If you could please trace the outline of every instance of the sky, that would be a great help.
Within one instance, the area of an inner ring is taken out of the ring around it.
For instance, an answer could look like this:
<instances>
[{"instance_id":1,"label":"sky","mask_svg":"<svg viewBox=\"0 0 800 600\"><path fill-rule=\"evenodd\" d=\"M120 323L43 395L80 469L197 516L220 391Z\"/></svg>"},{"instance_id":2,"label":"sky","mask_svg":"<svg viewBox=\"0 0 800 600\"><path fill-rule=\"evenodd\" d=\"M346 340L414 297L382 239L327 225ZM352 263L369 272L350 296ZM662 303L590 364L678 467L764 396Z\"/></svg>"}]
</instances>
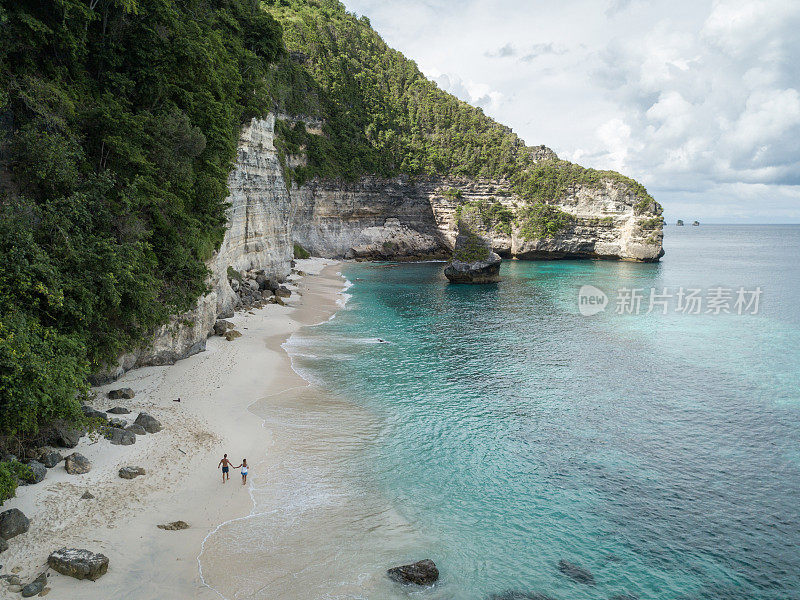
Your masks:
<instances>
[{"instance_id":1,"label":"sky","mask_svg":"<svg viewBox=\"0 0 800 600\"><path fill-rule=\"evenodd\" d=\"M617 170L642 182L663 206L667 221L697 219L708 222L800 223L800 0L442 0L343 0L348 10L367 17L388 44L415 61L423 72L443 88L511 128L530 145L546 144L561 157L592 168Z\"/></svg>"}]
</instances>

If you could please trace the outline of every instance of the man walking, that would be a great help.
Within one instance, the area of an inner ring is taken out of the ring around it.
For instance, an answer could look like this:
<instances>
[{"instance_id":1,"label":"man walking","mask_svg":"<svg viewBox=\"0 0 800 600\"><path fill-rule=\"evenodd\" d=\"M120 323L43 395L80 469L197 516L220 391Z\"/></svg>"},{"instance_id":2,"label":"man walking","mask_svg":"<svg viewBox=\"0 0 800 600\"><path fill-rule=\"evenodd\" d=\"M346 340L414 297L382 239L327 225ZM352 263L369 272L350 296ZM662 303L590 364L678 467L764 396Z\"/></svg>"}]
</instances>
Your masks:
<instances>
[{"instance_id":1,"label":"man walking","mask_svg":"<svg viewBox=\"0 0 800 600\"><path fill-rule=\"evenodd\" d=\"M227 457L225 453L219 464L218 468L222 467L222 483L224 484L229 478L229 470L232 465L231 461Z\"/></svg>"}]
</instances>

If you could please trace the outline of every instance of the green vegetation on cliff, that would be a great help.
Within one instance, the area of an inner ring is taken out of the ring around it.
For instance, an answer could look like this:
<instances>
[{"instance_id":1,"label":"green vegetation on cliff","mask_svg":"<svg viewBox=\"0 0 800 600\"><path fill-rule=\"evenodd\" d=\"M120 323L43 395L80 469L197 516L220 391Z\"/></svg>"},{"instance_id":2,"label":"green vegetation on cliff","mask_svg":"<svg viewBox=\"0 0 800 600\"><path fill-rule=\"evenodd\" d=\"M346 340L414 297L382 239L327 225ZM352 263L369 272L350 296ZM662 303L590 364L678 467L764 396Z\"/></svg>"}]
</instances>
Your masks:
<instances>
[{"instance_id":1,"label":"green vegetation on cliff","mask_svg":"<svg viewBox=\"0 0 800 600\"><path fill-rule=\"evenodd\" d=\"M267 91L270 67L283 53L280 25L249 0L222 0L211 4L202 0L0 0L0 262L0 436L24 437L35 433L39 424L58 416L75 417L78 413L76 392L85 389L86 373L137 344L151 328L166 321L169 315L188 309L205 289L205 263L222 239L227 180L241 123L253 116L266 114L274 101Z\"/></svg>"},{"instance_id":2,"label":"green vegetation on cliff","mask_svg":"<svg viewBox=\"0 0 800 600\"><path fill-rule=\"evenodd\" d=\"M392 176L402 173L414 176L444 175L508 179L514 192L532 204L553 202L566 196L573 186L600 187L606 183L624 185L646 206L655 203L642 185L615 172L587 169L560 159L544 147L528 147L507 127L499 124L476 108L443 91L425 77L415 63L387 45L371 27L368 19L347 13L338 0L264 0L264 7L283 25L286 47L295 54L283 60L295 70L300 63L314 80L303 83L310 92L307 105L293 97L290 102L278 102L279 109L293 115L306 115L324 119L324 136L307 133L301 124L281 126L278 132L290 154L307 148L308 165L294 169L294 179L300 181L316 176L354 179L365 174Z\"/></svg>"},{"instance_id":3,"label":"green vegetation on cliff","mask_svg":"<svg viewBox=\"0 0 800 600\"><path fill-rule=\"evenodd\" d=\"M322 122L322 136L300 119L278 119L276 145L282 158L305 153L308 164L286 170L296 183L315 177L355 179L363 175L460 176L506 180L497 195L515 193L527 203L516 215L496 201L476 208L489 227L507 234L514 223L528 236L554 235L570 223L552 204L576 186L623 185L637 196L639 215L656 205L643 187L616 173L592 171L561 160L544 147L527 147L511 130L441 90L400 53L388 47L365 19L348 14L337 0L0 0L0 343L0 441L32 437L42 423L58 417L77 418L88 374L139 344L171 315L187 310L205 290L206 261L220 245L224 231L226 185L242 123L272 111ZM443 192L456 202L462 198L460 189Z\"/></svg>"}]
</instances>

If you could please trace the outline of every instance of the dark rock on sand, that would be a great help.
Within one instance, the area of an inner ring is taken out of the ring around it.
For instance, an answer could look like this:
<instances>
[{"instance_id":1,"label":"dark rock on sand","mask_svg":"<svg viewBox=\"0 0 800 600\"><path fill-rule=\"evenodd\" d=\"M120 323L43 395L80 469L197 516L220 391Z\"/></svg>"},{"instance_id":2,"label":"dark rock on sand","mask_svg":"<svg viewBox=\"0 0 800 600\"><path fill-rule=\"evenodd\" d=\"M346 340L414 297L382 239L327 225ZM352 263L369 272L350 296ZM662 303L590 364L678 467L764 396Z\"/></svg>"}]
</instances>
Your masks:
<instances>
[{"instance_id":1,"label":"dark rock on sand","mask_svg":"<svg viewBox=\"0 0 800 600\"><path fill-rule=\"evenodd\" d=\"M156 526L160 529L172 531L179 530L187 529L190 527L189 524L182 520L178 520L167 524L160 524Z\"/></svg>"},{"instance_id":2,"label":"dark rock on sand","mask_svg":"<svg viewBox=\"0 0 800 600\"><path fill-rule=\"evenodd\" d=\"M0 537L0 553L6 551L9 547L8 543L4 538Z\"/></svg>"},{"instance_id":3,"label":"dark rock on sand","mask_svg":"<svg viewBox=\"0 0 800 600\"><path fill-rule=\"evenodd\" d=\"M291 296L291 290L284 286L279 286L274 292L275 296L279 297L280 298L287 298Z\"/></svg>"},{"instance_id":4,"label":"dark rock on sand","mask_svg":"<svg viewBox=\"0 0 800 600\"><path fill-rule=\"evenodd\" d=\"M109 426L115 428L124 429L128 424L127 420L119 418L111 418L108 422Z\"/></svg>"},{"instance_id":5,"label":"dark rock on sand","mask_svg":"<svg viewBox=\"0 0 800 600\"><path fill-rule=\"evenodd\" d=\"M50 468L54 467L63 460L63 456L59 452L55 451L49 451L45 450L39 455L39 460L45 467Z\"/></svg>"},{"instance_id":6,"label":"dark rock on sand","mask_svg":"<svg viewBox=\"0 0 800 600\"><path fill-rule=\"evenodd\" d=\"M0 513L0 537L7 540L28 531L30 526L30 520L18 509L14 508Z\"/></svg>"},{"instance_id":7,"label":"dark rock on sand","mask_svg":"<svg viewBox=\"0 0 800 600\"><path fill-rule=\"evenodd\" d=\"M105 555L101 554L96 554L88 550L71 548L61 548L51 554L48 558L48 565L57 572L79 579L89 579L94 581L107 572L109 561Z\"/></svg>"},{"instance_id":8,"label":"dark rock on sand","mask_svg":"<svg viewBox=\"0 0 800 600\"><path fill-rule=\"evenodd\" d=\"M229 321L225 320L217 320L213 327L214 334L218 336L223 336L227 330L235 328L234 324Z\"/></svg>"},{"instance_id":9,"label":"dark rock on sand","mask_svg":"<svg viewBox=\"0 0 800 600\"><path fill-rule=\"evenodd\" d=\"M389 569L387 572L388 577L394 581L405 584L427 585L431 585L438 580L439 572L433 561L429 559L425 559L414 563Z\"/></svg>"},{"instance_id":10,"label":"dark rock on sand","mask_svg":"<svg viewBox=\"0 0 800 600\"><path fill-rule=\"evenodd\" d=\"M22 597L26 598L34 596L39 594L44 588L47 582L47 573L43 572L33 581L25 586L21 591Z\"/></svg>"},{"instance_id":11,"label":"dark rock on sand","mask_svg":"<svg viewBox=\"0 0 800 600\"><path fill-rule=\"evenodd\" d=\"M130 399L134 398L135 392L130 388L119 388L121 389L112 390L107 393L107 397L110 399Z\"/></svg>"},{"instance_id":12,"label":"dark rock on sand","mask_svg":"<svg viewBox=\"0 0 800 600\"><path fill-rule=\"evenodd\" d=\"M108 427L103 430L104 437L109 440L112 445L122 445L124 446L136 444L136 434L128 430L115 427Z\"/></svg>"},{"instance_id":13,"label":"dark rock on sand","mask_svg":"<svg viewBox=\"0 0 800 600\"><path fill-rule=\"evenodd\" d=\"M85 500L88 499L93 499L96 497L88 491L85 491L83 495L82 494L81 499Z\"/></svg>"},{"instance_id":14,"label":"dark rock on sand","mask_svg":"<svg viewBox=\"0 0 800 600\"><path fill-rule=\"evenodd\" d=\"M558 570L563 574L578 582L590 585L595 585L595 581L591 571L565 560L560 560L558 564Z\"/></svg>"},{"instance_id":15,"label":"dark rock on sand","mask_svg":"<svg viewBox=\"0 0 800 600\"><path fill-rule=\"evenodd\" d=\"M508 590L498 594L494 594L488 597L488 600L556 600L550 596L536 592L525 592L514 590Z\"/></svg>"},{"instance_id":16,"label":"dark rock on sand","mask_svg":"<svg viewBox=\"0 0 800 600\"><path fill-rule=\"evenodd\" d=\"M238 331L234 330L229 330L224 334L224 338L229 342L240 337L241 337L242 334Z\"/></svg>"},{"instance_id":17,"label":"dark rock on sand","mask_svg":"<svg viewBox=\"0 0 800 600\"><path fill-rule=\"evenodd\" d=\"M87 405L82 405L81 409L84 415L85 416L92 419L97 419L103 421L107 421L108 417L105 412L100 411L93 408Z\"/></svg>"},{"instance_id":18,"label":"dark rock on sand","mask_svg":"<svg viewBox=\"0 0 800 600\"><path fill-rule=\"evenodd\" d=\"M68 455L65 459L65 470L70 474L83 474L88 473L91 469L91 462L86 457L79 453L75 453Z\"/></svg>"},{"instance_id":19,"label":"dark rock on sand","mask_svg":"<svg viewBox=\"0 0 800 600\"><path fill-rule=\"evenodd\" d=\"M106 412L112 414L128 414L131 412L129 409L122 407L114 407L112 408L107 410Z\"/></svg>"},{"instance_id":20,"label":"dark rock on sand","mask_svg":"<svg viewBox=\"0 0 800 600\"><path fill-rule=\"evenodd\" d=\"M29 468L30 468L32 473L32 477L27 480L27 483L32 484L36 484L40 482L45 478L47 471L47 467L39 461L31 460L26 463Z\"/></svg>"},{"instance_id":21,"label":"dark rock on sand","mask_svg":"<svg viewBox=\"0 0 800 600\"><path fill-rule=\"evenodd\" d=\"M144 468L139 467L127 466L121 468L118 473L120 478L127 479L133 479L146 473Z\"/></svg>"},{"instance_id":22,"label":"dark rock on sand","mask_svg":"<svg viewBox=\"0 0 800 600\"><path fill-rule=\"evenodd\" d=\"M161 431L162 427L161 423L156 419L147 413L142 412L136 417L135 424L142 426L147 432L152 434Z\"/></svg>"},{"instance_id":23,"label":"dark rock on sand","mask_svg":"<svg viewBox=\"0 0 800 600\"><path fill-rule=\"evenodd\" d=\"M78 443L80 439L86 432L77 428L65 421L61 420L57 420L53 425L52 438L54 445L65 448L74 448Z\"/></svg>"},{"instance_id":24,"label":"dark rock on sand","mask_svg":"<svg viewBox=\"0 0 800 600\"><path fill-rule=\"evenodd\" d=\"M132 432L136 435L146 435L146 430L140 425L135 423L125 427L126 431Z\"/></svg>"}]
</instances>

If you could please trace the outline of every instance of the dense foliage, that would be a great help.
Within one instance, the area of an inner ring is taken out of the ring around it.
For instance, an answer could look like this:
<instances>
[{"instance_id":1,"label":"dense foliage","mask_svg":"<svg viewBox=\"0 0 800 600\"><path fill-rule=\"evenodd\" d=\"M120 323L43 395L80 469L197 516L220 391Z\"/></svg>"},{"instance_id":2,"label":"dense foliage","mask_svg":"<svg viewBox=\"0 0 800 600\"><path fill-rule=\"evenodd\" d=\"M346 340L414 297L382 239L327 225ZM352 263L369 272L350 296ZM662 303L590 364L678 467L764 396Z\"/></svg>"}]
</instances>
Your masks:
<instances>
[{"instance_id":1,"label":"dense foliage","mask_svg":"<svg viewBox=\"0 0 800 600\"><path fill-rule=\"evenodd\" d=\"M270 67L283 53L280 25L250 0L11 0L0 1L0 262L0 436L24 436L34 433L40 423L55 417L77 415L76 390L84 389L86 372L135 345L150 328L164 322L170 314L187 309L204 290L207 260L223 236L227 176L234 158L238 131L243 120L266 113L273 104L267 89Z\"/></svg>"},{"instance_id":2,"label":"dense foliage","mask_svg":"<svg viewBox=\"0 0 800 600\"><path fill-rule=\"evenodd\" d=\"M304 80L304 88L310 91L308 104L297 98L280 106L289 114L318 116L325 119L324 136L309 134L301 124L283 124L278 130L286 155L307 149L309 165L295 168L291 174L298 182L314 176L352 178L368 173L391 176L401 173L418 176L447 175L507 179L518 196L534 204L551 202L564 197L573 186L599 187L605 182L625 185L646 207L656 204L642 185L615 172L591 170L559 159L544 147L528 147L508 128L499 124L474 107L439 89L421 73L415 63L391 48L373 31L367 18L348 14L339 0L266 0L263 5L283 24L286 47L296 54L286 62L302 62L314 83Z\"/></svg>"},{"instance_id":3,"label":"dense foliage","mask_svg":"<svg viewBox=\"0 0 800 600\"><path fill-rule=\"evenodd\" d=\"M507 233L514 224L527 235L552 235L568 224L565 215L549 204L577 185L597 186L609 181L625 185L639 197L638 213L646 214L655 203L640 185L615 173L588 170L558 159L544 147L527 147L513 132L430 83L413 62L387 46L365 19L353 16L333 0L0 0L0 323L0 439L31 437L42 423L57 417L77 418L87 374L140 343L151 329L192 305L205 290L205 264L223 238L227 177L234 158L240 124L275 109L279 114L276 145L282 158L304 153L308 163L286 171L296 183L314 176L353 179L365 174L427 176L432 174L505 179L503 193L515 192L528 205L515 215L497 201L476 208L489 227ZM442 193L459 202L462 191L450 188Z\"/></svg>"},{"instance_id":4,"label":"dense foliage","mask_svg":"<svg viewBox=\"0 0 800 600\"><path fill-rule=\"evenodd\" d=\"M33 473L30 467L15 460L13 461L6 461L0 462L0 505L9 498L14 497L19 481L32 481Z\"/></svg>"}]
</instances>

